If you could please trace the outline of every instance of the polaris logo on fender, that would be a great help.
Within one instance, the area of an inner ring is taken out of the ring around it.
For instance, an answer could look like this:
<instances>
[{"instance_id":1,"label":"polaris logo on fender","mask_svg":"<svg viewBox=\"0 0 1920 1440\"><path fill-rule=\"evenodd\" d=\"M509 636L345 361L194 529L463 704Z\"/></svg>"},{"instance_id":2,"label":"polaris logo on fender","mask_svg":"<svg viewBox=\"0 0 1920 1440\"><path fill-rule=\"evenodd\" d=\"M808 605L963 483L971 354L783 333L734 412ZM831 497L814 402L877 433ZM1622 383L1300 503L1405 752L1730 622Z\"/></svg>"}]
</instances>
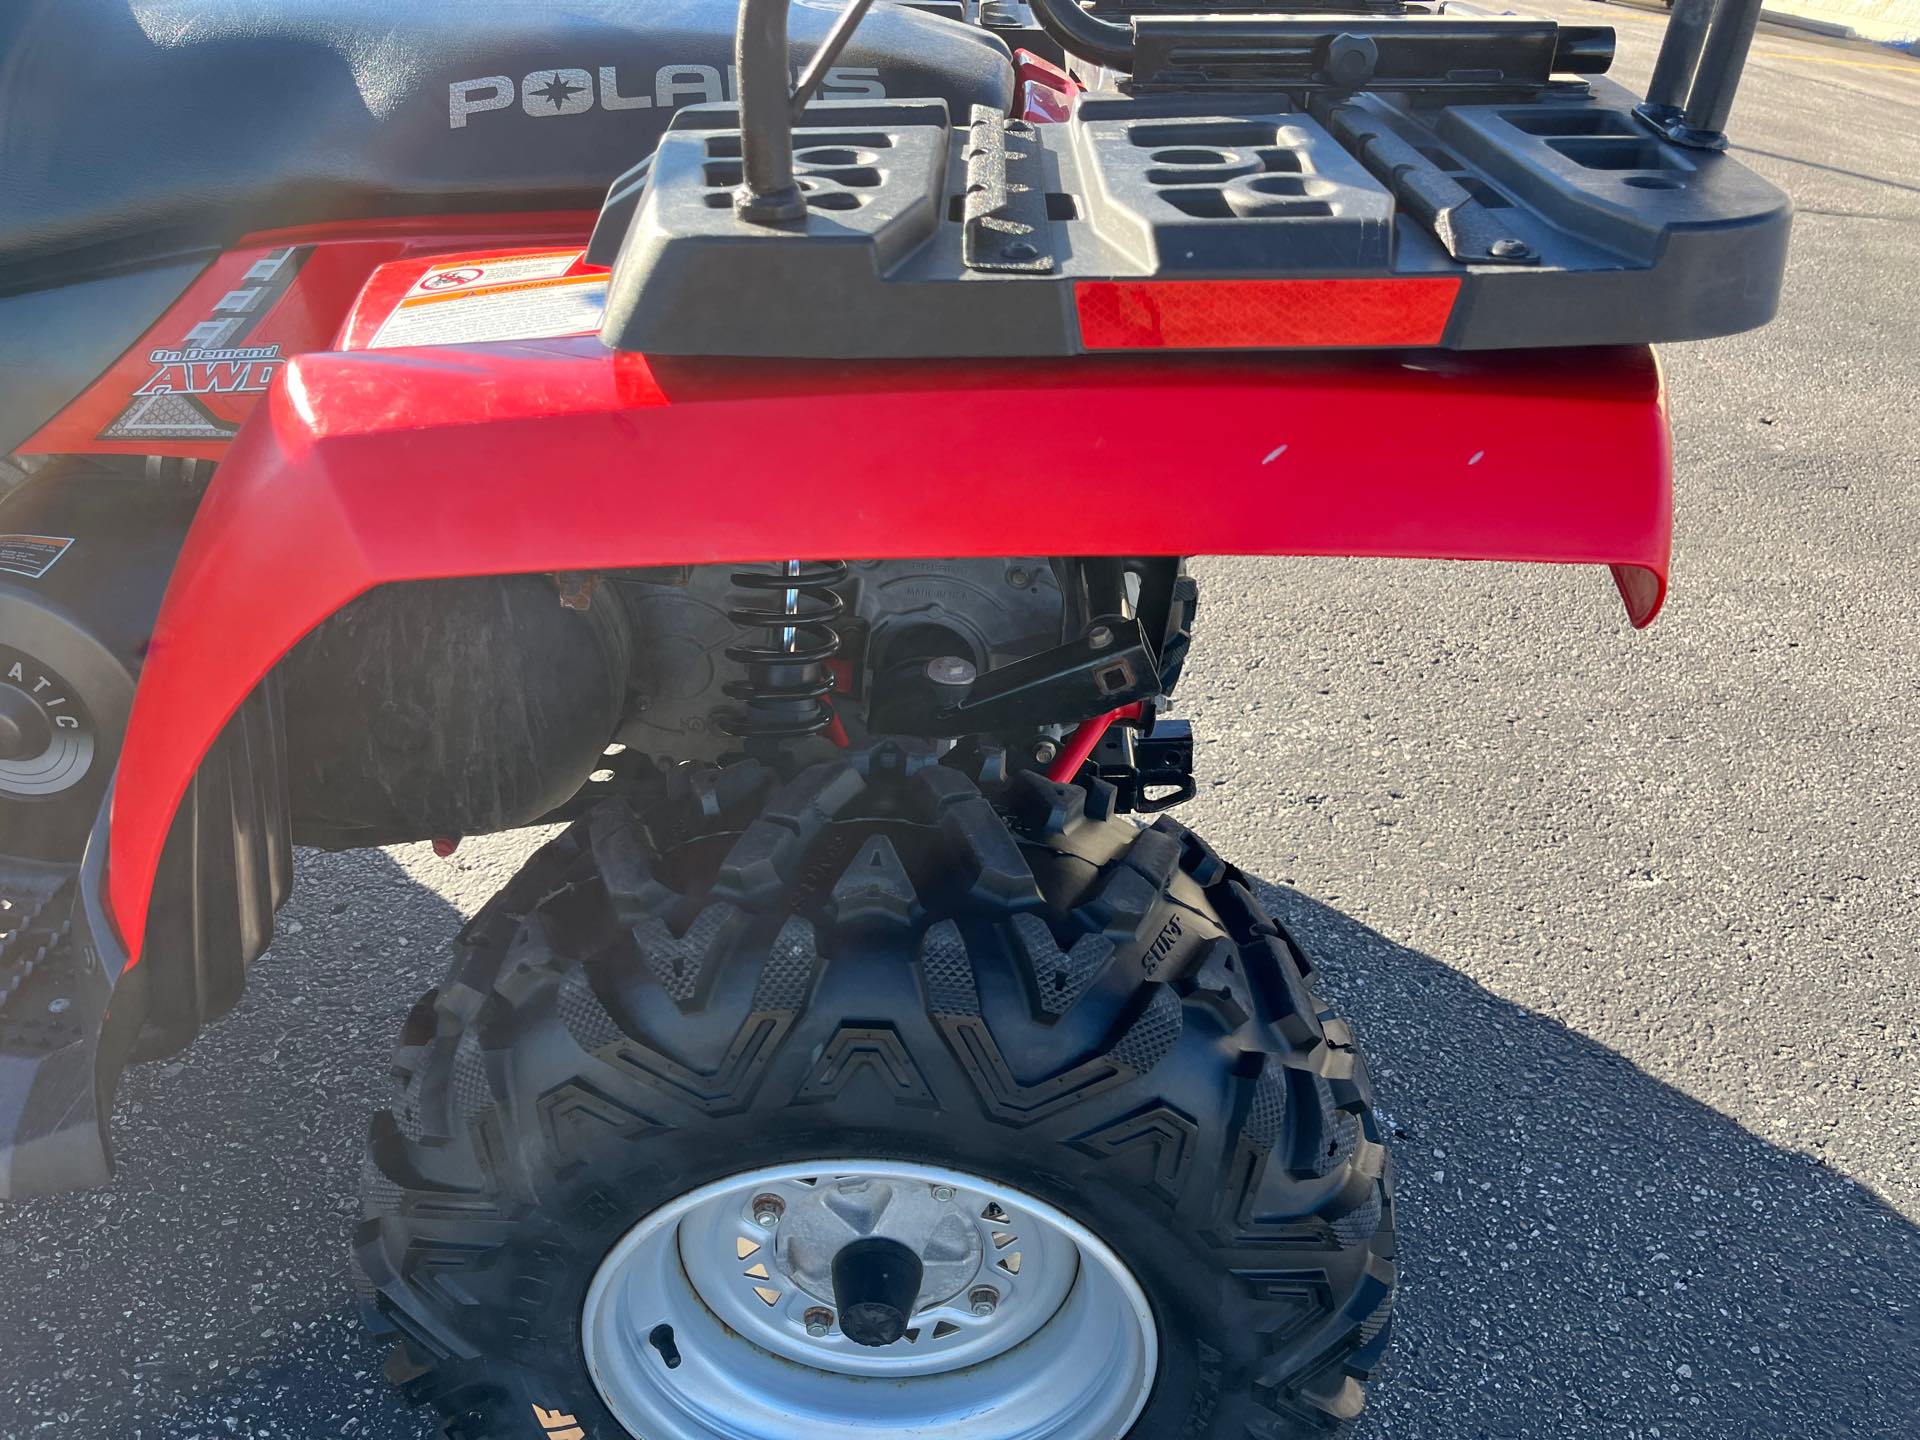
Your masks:
<instances>
[{"instance_id":1,"label":"polaris logo on fender","mask_svg":"<svg viewBox=\"0 0 1920 1440\"><path fill-rule=\"evenodd\" d=\"M716 102L734 99L737 92L735 68L690 63L665 65L654 72L650 83L626 94L617 66L547 69L528 73L516 84L511 76L495 75L452 82L448 88L449 128L466 128L470 115L509 109L517 102L526 115L544 117L584 114L596 108L608 111L658 108L671 110L687 103ZM877 68L840 66L827 70L820 91L822 98L886 98Z\"/></svg>"}]
</instances>

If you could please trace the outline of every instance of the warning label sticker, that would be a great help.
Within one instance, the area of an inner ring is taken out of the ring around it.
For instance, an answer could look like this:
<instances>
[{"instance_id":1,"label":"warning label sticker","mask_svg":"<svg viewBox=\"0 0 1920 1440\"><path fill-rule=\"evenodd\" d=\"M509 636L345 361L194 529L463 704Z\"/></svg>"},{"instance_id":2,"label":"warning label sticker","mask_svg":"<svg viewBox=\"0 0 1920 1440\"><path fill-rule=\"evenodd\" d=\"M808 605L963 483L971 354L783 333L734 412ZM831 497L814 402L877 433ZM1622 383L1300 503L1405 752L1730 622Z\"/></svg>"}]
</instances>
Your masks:
<instances>
[{"instance_id":1,"label":"warning label sticker","mask_svg":"<svg viewBox=\"0 0 1920 1440\"><path fill-rule=\"evenodd\" d=\"M0 570L34 579L42 578L74 542L72 537L61 537L15 534L0 534Z\"/></svg>"},{"instance_id":2,"label":"warning label sticker","mask_svg":"<svg viewBox=\"0 0 1920 1440\"><path fill-rule=\"evenodd\" d=\"M583 254L577 249L438 266L428 270L406 293L369 342L370 348L440 345L554 337L594 332L600 327L609 279L605 270L571 273Z\"/></svg>"}]
</instances>

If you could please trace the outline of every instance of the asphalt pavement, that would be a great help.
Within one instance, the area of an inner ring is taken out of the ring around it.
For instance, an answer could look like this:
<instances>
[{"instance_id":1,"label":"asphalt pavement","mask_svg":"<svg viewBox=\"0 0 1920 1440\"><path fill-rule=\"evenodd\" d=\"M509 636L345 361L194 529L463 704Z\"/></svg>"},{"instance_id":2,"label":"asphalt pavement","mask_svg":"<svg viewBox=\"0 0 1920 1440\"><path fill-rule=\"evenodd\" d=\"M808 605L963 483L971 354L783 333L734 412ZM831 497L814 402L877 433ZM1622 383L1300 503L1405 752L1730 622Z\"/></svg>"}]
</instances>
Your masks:
<instances>
[{"instance_id":1,"label":"asphalt pavement","mask_svg":"<svg viewBox=\"0 0 1920 1440\"><path fill-rule=\"evenodd\" d=\"M1365 1439L1920 1436L1920 518L1920 146L1920 62L1765 28L1733 125L1743 159L1790 190L1800 208L1783 319L1753 336L1665 351L1676 425L1679 510L1672 598L1651 631L1630 631L1602 571L1338 561L1204 561L1202 627L1182 698L1200 736L1201 795L1185 816L1270 889L1370 1052L1400 1164L1404 1283L1398 1339L1361 1434ZM196 1437L426 1437L380 1381L381 1351L356 1328L347 1255L361 1138L404 1009L440 976L445 941L532 845L518 836L470 843L448 861L422 847L302 860L298 890L239 1010L181 1058L131 1073L118 1112L121 1179L97 1194L0 1208L0 1436L180 1440ZM1627 81L1645 80L1660 12L1566 0L1550 10L1619 25Z\"/></svg>"}]
</instances>

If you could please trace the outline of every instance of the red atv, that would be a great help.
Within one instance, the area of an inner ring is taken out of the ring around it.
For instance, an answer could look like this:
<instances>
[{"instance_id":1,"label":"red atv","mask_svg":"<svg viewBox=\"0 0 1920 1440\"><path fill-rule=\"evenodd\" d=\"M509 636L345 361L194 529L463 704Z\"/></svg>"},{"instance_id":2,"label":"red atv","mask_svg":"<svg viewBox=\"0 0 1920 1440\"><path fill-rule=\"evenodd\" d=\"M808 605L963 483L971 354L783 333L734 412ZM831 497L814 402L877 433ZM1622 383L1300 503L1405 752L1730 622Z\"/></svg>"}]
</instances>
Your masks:
<instances>
[{"instance_id":1,"label":"red atv","mask_svg":"<svg viewBox=\"0 0 1920 1440\"><path fill-rule=\"evenodd\" d=\"M157 7L115 0L27 0L0 23L0 1196L105 1181L111 1099L125 1065L174 1053L236 1002L292 882L293 852L563 825L470 924L398 1039L393 1103L372 1120L356 1256L369 1323L396 1338L392 1377L460 1437L1028 1440L1324 1435L1348 1426L1387 1344L1395 1275L1391 1170L1351 1031L1312 997L1310 961L1231 864L1163 812L1194 792L1192 735L1167 715L1199 598L1180 557L1210 553L1448 557L1608 564L1635 625L1660 608L1670 541L1669 431L1651 342L1730 334L1772 316L1789 232L1786 200L1720 151L1758 0L1680 0L1646 103L1608 82L1610 30L1398 0L1187 9L1140 0L949 0L787 12L787 0L569 7L291 0Z\"/></svg>"}]
</instances>

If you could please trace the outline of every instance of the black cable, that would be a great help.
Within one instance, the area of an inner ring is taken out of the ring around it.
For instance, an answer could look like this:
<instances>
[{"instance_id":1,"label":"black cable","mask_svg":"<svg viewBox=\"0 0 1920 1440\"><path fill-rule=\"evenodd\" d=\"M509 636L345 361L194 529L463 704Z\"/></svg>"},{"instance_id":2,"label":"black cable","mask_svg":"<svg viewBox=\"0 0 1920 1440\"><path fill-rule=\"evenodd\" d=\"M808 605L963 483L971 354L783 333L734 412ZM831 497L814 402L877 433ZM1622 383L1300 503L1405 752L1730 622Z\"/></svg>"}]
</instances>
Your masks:
<instances>
[{"instance_id":1,"label":"black cable","mask_svg":"<svg viewBox=\"0 0 1920 1440\"><path fill-rule=\"evenodd\" d=\"M1029 0L1030 7L1044 30L1072 54L1105 67L1130 71L1135 56L1131 27L1106 21L1088 13L1072 0Z\"/></svg>"},{"instance_id":2,"label":"black cable","mask_svg":"<svg viewBox=\"0 0 1920 1440\"><path fill-rule=\"evenodd\" d=\"M790 113L796 123L801 119L806 106L823 79L827 71L839 57L856 28L870 7L872 0L851 0L837 18L828 35L808 63L791 97Z\"/></svg>"}]
</instances>

